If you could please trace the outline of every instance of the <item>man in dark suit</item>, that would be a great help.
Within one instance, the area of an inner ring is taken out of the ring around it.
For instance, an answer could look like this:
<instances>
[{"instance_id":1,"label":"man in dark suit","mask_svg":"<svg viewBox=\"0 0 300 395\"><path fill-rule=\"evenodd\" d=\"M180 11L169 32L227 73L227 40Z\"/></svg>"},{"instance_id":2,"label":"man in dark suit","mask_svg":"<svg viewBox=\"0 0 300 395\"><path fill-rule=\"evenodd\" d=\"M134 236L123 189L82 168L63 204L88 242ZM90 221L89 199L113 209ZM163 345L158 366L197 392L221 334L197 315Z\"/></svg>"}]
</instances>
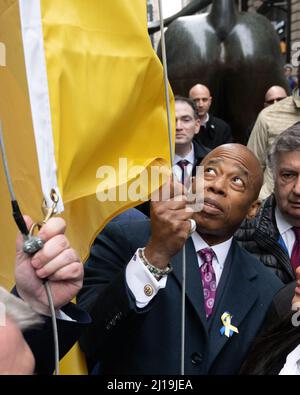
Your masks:
<instances>
[{"instance_id":1,"label":"man in dark suit","mask_svg":"<svg viewBox=\"0 0 300 395\"><path fill-rule=\"evenodd\" d=\"M280 280L234 241L232 236L246 215L251 216L255 214L258 194L262 183L262 173L257 159L246 147L236 144L227 144L219 147L209 153L202 162L204 169L204 202L202 211L195 212L189 208L180 184L172 184L171 196L162 194L162 200L152 200L151 220L132 223L110 224L96 239L85 267L84 286L78 297L78 304L89 311L92 317L92 323L81 340L81 346L90 361L99 362L99 372L106 374L179 374L181 365L180 356L181 338L182 248L186 242L187 280L185 326L186 330L184 366L186 374L234 374L238 372L253 339L260 328L273 296L282 286ZM189 237L193 221L197 224L197 231Z\"/></svg>"},{"instance_id":2,"label":"man in dark suit","mask_svg":"<svg viewBox=\"0 0 300 395\"><path fill-rule=\"evenodd\" d=\"M175 155L173 163L173 170L177 180L184 185L189 177L196 174L196 168L204 158L211 150L200 143L193 141L194 137L199 134L200 124L200 120L197 112L197 108L193 101L187 98L180 96L175 96L176 131L175 138Z\"/></svg>"},{"instance_id":3,"label":"man in dark suit","mask_svg":"<svg viewBox=\"0 0 300 395\"><path fill-rule=\"evenodd\" d=\"M54 352L53 335L48 301L42 280L47 278L52 291L54 305L56 309L60 351L61 358L77 340L84 328L90 321L89 315L75 306L70 302L77 294L82 285L83 275L82 264L75 251L71 248L68 240L64 234L66 226L64 220L60 218L52 218L41 228L39 235L44 242L44 247L32 256L23 253L23 238L20 234L17 240L15 275L16 279L16 286L12 292L28 305L24 307L23 303L15 300L13 296L6 297L3 289L0 299L1 314L0 319L0 374L27 374L34 373L51 374L54 369ZM19 326L28 319L33 320L35 316L34 312L39 313L43 318L37 327L26 330L22 336ZM26 217L28 229L33 221ZM27 316L23 311L27 309Z\"/></svg>"},{"instance_id":4,"label":"man in dark suit","mask_svg":"<svg viewBox=\"0 0 300 395\"><path fill-rule=\"evenodd\" d=\"M233 142L232 132L230 126L226 122L221 119L209 114L209 112L212 102L212 98L209 89L205 85L197 84L192 87L189 93L189 97L193 100L197 107L201 123L200 133L195 136L196 141L203 144L207 147L212 149L217 147L220 145Z\"/></svg>"}]
</instances>

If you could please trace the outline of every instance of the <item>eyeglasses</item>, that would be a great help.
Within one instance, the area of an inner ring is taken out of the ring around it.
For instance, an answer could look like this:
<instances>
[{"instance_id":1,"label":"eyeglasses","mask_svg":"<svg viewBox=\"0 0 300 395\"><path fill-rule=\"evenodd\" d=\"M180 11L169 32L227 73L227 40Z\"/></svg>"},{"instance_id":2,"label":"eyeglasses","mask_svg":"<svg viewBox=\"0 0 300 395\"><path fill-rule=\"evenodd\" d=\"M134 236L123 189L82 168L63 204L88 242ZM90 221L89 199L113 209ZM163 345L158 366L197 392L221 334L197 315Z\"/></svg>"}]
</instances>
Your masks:
<instances>
[{"instance_id":1,"label":"eyeglasses","mask_svg":"<svg viewBox=\"0 0 300 395\"><path fill-rule=\"evenodd\" d=\"M287 97L281 97L273 99L266 101L265 102L265 103L271 105L286 98Z\"/></svg>"}]
</instances>

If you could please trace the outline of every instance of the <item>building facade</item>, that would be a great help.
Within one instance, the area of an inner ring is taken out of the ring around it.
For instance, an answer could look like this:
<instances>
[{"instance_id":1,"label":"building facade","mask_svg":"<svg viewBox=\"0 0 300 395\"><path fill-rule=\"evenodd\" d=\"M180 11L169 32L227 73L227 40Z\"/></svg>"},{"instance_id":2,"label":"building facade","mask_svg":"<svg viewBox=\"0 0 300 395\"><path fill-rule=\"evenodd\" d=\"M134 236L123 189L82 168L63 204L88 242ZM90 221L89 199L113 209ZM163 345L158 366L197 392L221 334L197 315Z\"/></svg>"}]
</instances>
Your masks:
<instances>
[{"instance_id":1,"label":"building facade","mask_svg":"<svg viewBox=\"0 0 300 395\"><path fill-rule=\"evenodd\" d=\"M258 10L272 21L279 34L282 45L283 43L282 50L286 49L287 53L283 53L286 61L293 64L296 69L298 64L297 59L300 54L300 4L299 0L263 0L248 0L248 10L251 12L255 12ZM287 30L290 28L290 42L288 43L286 39L289 34ZM288 11L290 6L290 17ZM290 22L290 27L287 26Z\"/></svg>"}]
</instances>

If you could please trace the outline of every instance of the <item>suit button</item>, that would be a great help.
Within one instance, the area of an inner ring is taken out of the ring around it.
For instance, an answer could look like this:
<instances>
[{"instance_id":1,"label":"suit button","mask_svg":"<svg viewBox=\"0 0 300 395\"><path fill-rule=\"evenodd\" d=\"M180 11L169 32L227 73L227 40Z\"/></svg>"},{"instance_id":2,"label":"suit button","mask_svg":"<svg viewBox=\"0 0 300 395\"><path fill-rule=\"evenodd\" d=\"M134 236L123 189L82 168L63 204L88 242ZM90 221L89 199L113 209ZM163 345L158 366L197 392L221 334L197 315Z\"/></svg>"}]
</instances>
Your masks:
<instances>
[{"instance_id":1,"label":"suit button","mask_svg":"<svg viewBox=\"0 0 300 395\"><path fill-rule=\"evenodd\" d=\"M191 357L192 364L196 365L196 366L200 364L201 362L202 364L203 357L202 359L202 354L196 352L192 354Z\"/></svg>"}]
</instances>

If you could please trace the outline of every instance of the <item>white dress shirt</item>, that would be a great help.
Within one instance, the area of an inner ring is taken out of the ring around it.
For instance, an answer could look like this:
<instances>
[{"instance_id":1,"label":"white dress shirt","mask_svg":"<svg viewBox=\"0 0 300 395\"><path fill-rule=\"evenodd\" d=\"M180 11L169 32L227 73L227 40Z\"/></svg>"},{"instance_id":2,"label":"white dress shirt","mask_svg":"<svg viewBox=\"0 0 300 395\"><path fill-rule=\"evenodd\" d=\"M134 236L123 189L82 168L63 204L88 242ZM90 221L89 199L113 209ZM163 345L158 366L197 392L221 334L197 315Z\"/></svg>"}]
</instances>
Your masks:
<instances>
[{"instance_id":1,"label":"white dress shirt","mask_svg":"<svg viewBox=\"0 0 300 395\"><path fill-rule=\"evenodd\" d=\"M276 206L275 211L275 215L277 227L287 249L289 257L291 257L293 247L296 239L294 231L292 229L292 225L289 224L283 216L279 209Z\"/></svg>"},{"instance_id":2,"label":"white dress shirt","mask_svg":"<svg viewBox=\"0 0 300 395\"><path fill-rule=\"evenodd\" d=\"M165 288L167 283L167 276L163 276L158 282L154 276L153 276L143 263L136 252L126 268L126 281L128 286L135 298L137 307L142 308L146 307L149 302L156 296L160 289ZM232 242L232 237L229 240L211 247L216 255L213 259L212 263L216 276L216 281L217 287L220 280L226 258ZM209 246L196 231L191 235L196 251L204 248L208 248ZM203 264L202 259L197 255L199 267ZM150 288L153 293L145 292L145 287L148 287L148 291Z\"/></svg>"},{"instance_id":3,"label":"white dress shirt","mask_svg":"<svg viewBox=\"0 0 300 395\"><path fill-rule=\"evenodd\" d=\"M175 154L174 158L173 173L176 177L179 182L181 182L182 178L182 168L176 164L182 160L187 160L189 163L186 168L186 173L185 177L187 178L191 176L193 168L193 165L195 161L194 147L192 143L191 145L191 151L184 157L178 156L180 155Z\"/></svg>"},{"instance_id":4,"label":"white dress shirt","mask_svg":"<svg viewBox=\"0 0 300 395\"><path fill-rule=\"evenodd\" d=\"M142 308L146 307L149 302L155 297L160 289L165 288L167 281L167 276L164 276L158 281L147 268L144 264L140 258L137 252L135 254L128 264L126 268L126 273L125 273L127 285L133 294L135 298L137 307ZM145 292L145 286L152 290L151 295L149 292Z\"/></svg>"},{"instance_id":5,"label":"white dress shirt","mask_svg":"<svg viewBox=\"0 0 300 395\"><path fill-rule=\"evenodd\" d=\"M204 126L206 129L206 126L209 120L209 114L207 113L204 120L202 121L201 122L201 126Z\"/></svg>"},{"instance_id":6,"label":"white dress shirt","mask_svg":"<svg viewBox=\"0 0 300 395\"><path fill-rule=\"evenodd\" d=\"M299 345L289 354L288 355L285 364L279 373L279 375L300 375L300 345Z\"/></svg>"},{"instance_id":7,"label":"white dress shirt","mask_svg":"<svg viewBox=\"0 0 300 395\"><path fill-rule=\"evenodd\" d=\"M216 277L216 285L218 286L224 267L224 264L231 246L232 241L232 237L224 242L213 246L209 246L196 231L191 235L195 248L195 250L198 251L205 248L210 248L214 251L215 255L213 258L212 264ZM204 264L198 253L197 255L199 268Z\"/></svg>"}]
</instances>

